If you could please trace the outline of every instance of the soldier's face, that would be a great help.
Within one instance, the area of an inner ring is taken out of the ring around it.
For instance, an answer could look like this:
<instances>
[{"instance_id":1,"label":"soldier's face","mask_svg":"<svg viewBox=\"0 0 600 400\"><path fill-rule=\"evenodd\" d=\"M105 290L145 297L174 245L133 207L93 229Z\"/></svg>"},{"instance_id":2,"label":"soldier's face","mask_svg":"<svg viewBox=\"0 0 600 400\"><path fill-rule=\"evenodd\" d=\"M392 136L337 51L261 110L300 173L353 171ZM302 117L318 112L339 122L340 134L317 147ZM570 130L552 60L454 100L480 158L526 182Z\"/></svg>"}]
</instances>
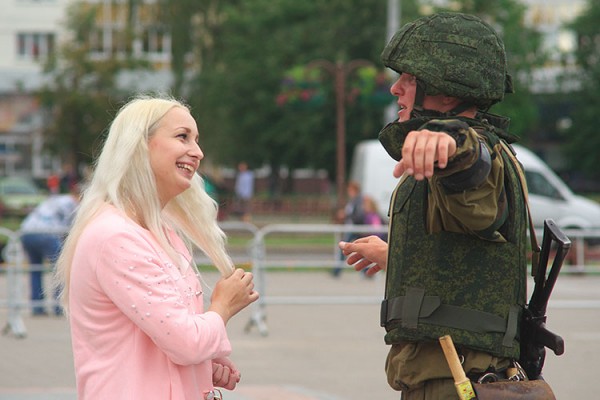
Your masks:
<instances>
[{"instance_id":1,"label":"soldier's face","mask_svg":"<svg viewBox=\"0 0 600 400\"><path fill-rule=\"evenodd\" d=\"M413 111L417 89L417 80L415 76L407 73L402 73L397 81L391 86L390 93L398 98L397 103L399 108L398 115L398 121L403 122L409 120ZM425 95L423 101L422 107L426 110L432 110L442 112L446 112L452 109L461 102L458 99L443 95L434 95L436 96Z\"/></svg>"},{"instance_id":2,"label":"soldier's face","mask_svg":"<svg viewBox=\"0 0 600 400\"><path fill-rule=\"evenodd\" d=\"M415 76L407 73L402 73L396 82L391 86L390 90L391 94L397 97L397 103L399 108L398 115L398 121L403 122L409 120L414 106L417 84Z\"/></svg>"}]
</instances>

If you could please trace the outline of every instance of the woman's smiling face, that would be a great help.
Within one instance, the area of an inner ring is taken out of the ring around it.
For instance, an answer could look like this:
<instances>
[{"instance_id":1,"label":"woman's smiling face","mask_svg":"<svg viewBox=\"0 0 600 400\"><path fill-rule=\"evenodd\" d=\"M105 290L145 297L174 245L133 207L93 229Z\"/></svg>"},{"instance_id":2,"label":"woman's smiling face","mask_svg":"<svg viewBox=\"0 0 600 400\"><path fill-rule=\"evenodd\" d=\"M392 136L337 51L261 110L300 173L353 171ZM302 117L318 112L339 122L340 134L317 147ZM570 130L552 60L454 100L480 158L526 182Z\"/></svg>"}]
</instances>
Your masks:
<instances>
[{"instance_id":1,"label":"woman's smiling face","mask_svg":"<svg viewBox=\"0 0 600 400\"><path fill-rule=\"evenodd\" d=\"M199 146L198 141L199 136L196 122L187 109L180 107L174 107L163 116L148 142L150 164L155 176L158 193L161 204L165 206L169 201L190 187L192 178L199 166L200 161L204 156Z\"/></svg>"}]
</instances>

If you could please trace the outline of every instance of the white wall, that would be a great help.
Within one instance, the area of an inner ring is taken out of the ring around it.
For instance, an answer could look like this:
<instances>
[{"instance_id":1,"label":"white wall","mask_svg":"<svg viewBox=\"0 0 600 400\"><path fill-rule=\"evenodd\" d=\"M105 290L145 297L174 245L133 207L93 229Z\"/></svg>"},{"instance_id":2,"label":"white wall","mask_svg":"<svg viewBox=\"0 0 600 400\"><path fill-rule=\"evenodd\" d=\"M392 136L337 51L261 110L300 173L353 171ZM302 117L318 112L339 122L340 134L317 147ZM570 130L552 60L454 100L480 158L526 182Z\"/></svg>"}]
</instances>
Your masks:
<instances>
[{"instance_id":1,"label":"white wall","mask_svg":"<svg viewBox=\"0 0 600 400\"><path fill-rule=\"evenodd\" d=\"M38 70L40 65L33 60L18 57L17 46L17 33L55 33L55 45L59 42L63 29L63 20L67 4L72 0L0 0L0 68L22 68Z\"/></svg>"}]
</instances>

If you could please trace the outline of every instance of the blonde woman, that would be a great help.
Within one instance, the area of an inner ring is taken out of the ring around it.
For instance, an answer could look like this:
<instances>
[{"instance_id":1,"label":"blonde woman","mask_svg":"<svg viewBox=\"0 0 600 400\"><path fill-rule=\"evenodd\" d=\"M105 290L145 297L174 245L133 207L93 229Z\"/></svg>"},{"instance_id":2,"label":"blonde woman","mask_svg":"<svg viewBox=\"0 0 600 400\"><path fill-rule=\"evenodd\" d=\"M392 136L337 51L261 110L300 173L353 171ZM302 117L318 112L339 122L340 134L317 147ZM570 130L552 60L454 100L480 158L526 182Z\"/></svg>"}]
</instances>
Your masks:
<instances>
[{"instance_id":1,"label":"blonde woman","mask_svg":"<svg viewBox=\"0 0 600 400\"><path fill-rule=\"evenodd\" d=\"M198 143L199 135L196 123L185 105L173 99L141 97L126 104L118 113L112 124L88 186L84 191L79 210L58 262L57 283L62 289L62 301L70 321L78 395L78 399L157 399L218 399L216 386L233 390L240 379L240 373L227 357L232 350L225 327L229 319L258 298L251 273L235 268L224 247L225 236L216 223L217 206L204 190L201 178L196 173L203 155ZM213 289L210 306L204 309L201 283L192 258L193 245L208 255L222 276Z\"/></svg>"}]
</instances>

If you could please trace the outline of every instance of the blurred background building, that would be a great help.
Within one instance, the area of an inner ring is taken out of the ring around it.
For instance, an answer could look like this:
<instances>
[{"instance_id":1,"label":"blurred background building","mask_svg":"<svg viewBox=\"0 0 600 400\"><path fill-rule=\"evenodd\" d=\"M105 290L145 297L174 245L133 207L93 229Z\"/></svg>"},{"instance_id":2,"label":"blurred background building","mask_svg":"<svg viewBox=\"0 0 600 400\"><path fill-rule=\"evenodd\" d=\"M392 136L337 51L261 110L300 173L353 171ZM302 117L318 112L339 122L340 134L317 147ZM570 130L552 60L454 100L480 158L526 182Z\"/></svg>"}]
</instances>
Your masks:
<instances>
[{"instance_id":1,"label":"blurred background building","mask_svg":"<svg viewBox=\"0 0 600 400\"><path fill-rule=\"evenodd\" d=\"M39 180L46 178L49 174L60 169L63 160L44 154L42 127L44 116L36 94L49 78L43 73L44 64L67 37L66 18L69 6L75 0L0 0L0 111L0 176L29 175ZM81 3L101 6L90 39L90 58L97 60L115 56L124 56L127 52L151 62L152 70L145 74L124 74L118 78L124 86L134 86L141 90L156 89L166 89L169 85L170 74L168 70L171 54L171 38L161 22L158 1L142 1L134 14L137 33L130 41L126 31L128 15L126 1L90 0Z\"/></svg>"},{"instance_id":2,"label":"blurred background building","mask_svg":"<svg viewBox=\"0 0 600 400\"><path fill-rule=\"evenodd\" d=\"M44 120L39 101L35 94L44 83L43 66L49 55L56 51L67 35L65 24L68 7L74 0L0 0L0 125L0 176L15 175L29 175L39 180L44 179L64 161L44 154L42 128ZM130 55L139 56L150 62L153 71L146 74L123 75L119 79L122 84L144 89L168 88L172 79L169 69L171 58L171 36L162 20L159 0L149 0L130 2L123 0L88 0L83 3L99 7L100 11L96 16L95 27L89 37L91 55L94 59ZM526 18L528 23L544 33L544 47L551 56L547 64L535 74L532 85L537 93L553 93L562 90L561 85L577 83L559 81L558 77L563 68L576 68L573 53L577 44L577 37L563 25L575 18L584 6L585 0L522 0L527 8ZM559 124L569 126L570 120L566 117L559 120ZM138 8L132 13L125 12L132 3ZM135 31L133 35L128 30L132 25Z\"/></svg>"},{"instance_id":3,"label":"blurred background building","mask_svg":"<svg viewBox=\"0 0 600 400\"><path fill-rule=\"evenodd\" d=\"M41 63L55 50L60 34L60 22L64 15L68 0L58 0L36 1L30 0L1 0L0 5L1 9L0 16L0 175L12 175L20 173L43 175L48 167L48 161L42 155L43 143L40 130L42 121L37 100L32 94L41 86L43 77Z\"/></svg>"}]
</instances>

